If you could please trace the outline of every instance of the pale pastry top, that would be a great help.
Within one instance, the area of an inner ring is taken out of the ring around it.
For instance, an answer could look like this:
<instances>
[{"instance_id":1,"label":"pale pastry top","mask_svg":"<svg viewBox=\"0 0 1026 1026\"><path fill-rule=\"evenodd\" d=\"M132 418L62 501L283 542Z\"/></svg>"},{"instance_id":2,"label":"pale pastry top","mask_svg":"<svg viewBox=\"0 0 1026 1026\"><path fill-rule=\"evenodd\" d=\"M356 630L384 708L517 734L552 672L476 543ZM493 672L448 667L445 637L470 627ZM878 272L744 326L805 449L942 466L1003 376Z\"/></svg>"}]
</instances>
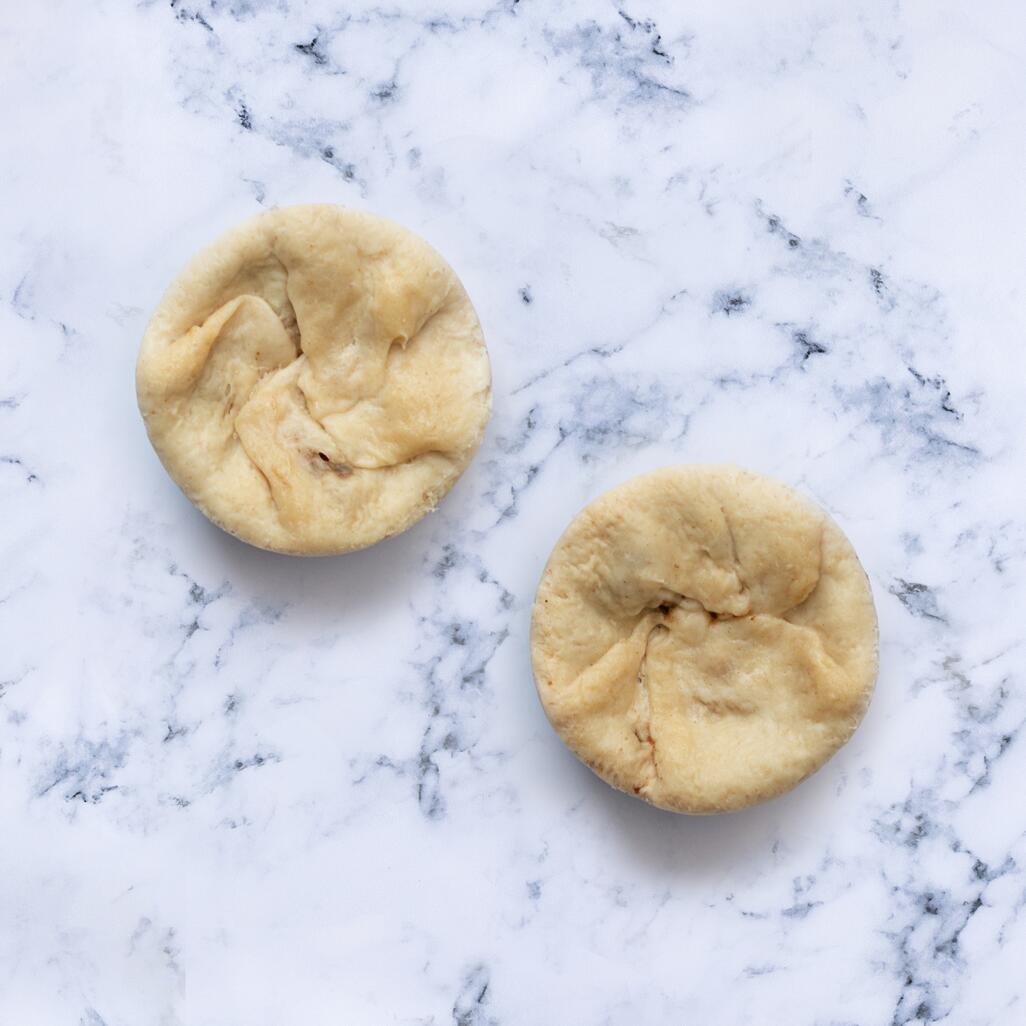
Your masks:
<instances>
[{"instance_id":1,"label":"pale pastry top","mask_svg":"<svg viewBox=\"0 0 1026 1026\"><path fill-rule=\"evenodd\" d=\"M728 466L677 466L642 475L602 495L574 519L553 550L539 587L533 611L532 654L537 687L547 716L568 746L607 783L671 811L694 813L737 810L784 793L819 767L848 739L863 716L877 676L877 622L868 580L847 538L826 514L785 486L766 477Z\"/></svg>"},{"instance_id":2,"label":"pale pastry top","mask_svg":"<svg viewBox=\"0 0 1026 1026\"><path fill-rule=\"evenodd\" d=\"M165 293L145 332L137 367L137 397L152 443L172 478L210 519L239 538L263 548L297 554L339 553L363 547L404 530L435 506L466 467L481 440L490 411L489 362L479 321L464 289L451 268L424 240L398 225L367 213L329 205L311 205L272 210L241 224L195 256Z\"/></svg>"}]
</instances>

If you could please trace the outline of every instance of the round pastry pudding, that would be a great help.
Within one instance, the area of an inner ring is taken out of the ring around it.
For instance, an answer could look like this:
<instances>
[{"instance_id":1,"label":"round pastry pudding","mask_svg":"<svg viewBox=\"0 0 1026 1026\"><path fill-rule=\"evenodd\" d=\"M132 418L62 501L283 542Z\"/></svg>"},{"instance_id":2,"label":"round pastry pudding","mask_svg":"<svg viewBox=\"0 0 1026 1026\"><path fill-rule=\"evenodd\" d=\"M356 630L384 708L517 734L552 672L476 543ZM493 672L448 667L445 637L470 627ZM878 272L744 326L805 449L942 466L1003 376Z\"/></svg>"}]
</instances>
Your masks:
<instances>
[{"instance_id":1,"label":"round pastry pudding","mask_svg":"<svg viewBox=\"0 0 1026 1026\"><path fill-rule=\"evenodd\" d=\"M602 495L575 518L557 544L544 571L533 609L532 652L536 683L546 714L568 747L607 783L662 808L683 813L711 813L738 810L785 793L822 765L849 738L864 714L878 672L877 622L868 580L846 536L823 511L775 480L728 466L677 466L642 475Z\"/></svg>"},{"instance_id":2,"label":"round pastry pudding","mask_svg":"<svg viewBox=\"0 0 1026 1026\"><path fill-rule=\"evenodd\" d=\"M335 554L365 547L406 529L434 507L467 466L481 440L490 410L490 366L478 318L456 274L426 242L402 227L372 215L330 205L308 205L266 212L230 231L192 259L164 295L145 332L137 367L137 398L152 443L168 472L193 503L221 528L260 548L295 554Z\"/></svg>"}]
</instances>

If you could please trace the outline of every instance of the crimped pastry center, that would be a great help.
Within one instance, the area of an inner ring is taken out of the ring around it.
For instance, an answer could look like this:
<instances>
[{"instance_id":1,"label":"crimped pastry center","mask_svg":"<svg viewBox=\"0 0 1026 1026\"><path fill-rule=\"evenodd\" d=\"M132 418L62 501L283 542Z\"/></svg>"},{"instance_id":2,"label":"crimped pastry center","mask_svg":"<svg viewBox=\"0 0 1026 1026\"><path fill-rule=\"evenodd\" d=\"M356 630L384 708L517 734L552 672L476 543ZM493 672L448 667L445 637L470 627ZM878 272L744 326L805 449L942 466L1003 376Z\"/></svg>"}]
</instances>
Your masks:
<instances>
[{"instance_id":1,"label":"crimped pastry center","mask_svg":"<svg viewBox=\"0 0 1026 1026\"><path fill-rule=\"evenodd\" d=\"M272 211L240 226L194 258L162 299L144 338L137 375L139 401L152 442L175 481L210 518L241 538L263 547L298 553L340 552L367 545L407 527L436 504L466 466L480 440L489 412L489 363L477 317L456 275L427 243L398 226L368 214L331 206L308 206Z\"/></svg>"},{"instance_id":2,"label":"crimped pastry center","mask_svg":"<svg viewBox=\"0 0 1026 1026\"><path fill-rule=\"evenodd\" d=\"M598 498L573 521L551 555L535 601L532 635L534 674L546 713L569 747L607 782L665 808L687 813L735 810L782 793L819 767L851 734L864 712L878 670L876 620L867 580L847 539L826 515L780 483L733 467L676 467L641 476Z\"/></svg>"}]
</instances>

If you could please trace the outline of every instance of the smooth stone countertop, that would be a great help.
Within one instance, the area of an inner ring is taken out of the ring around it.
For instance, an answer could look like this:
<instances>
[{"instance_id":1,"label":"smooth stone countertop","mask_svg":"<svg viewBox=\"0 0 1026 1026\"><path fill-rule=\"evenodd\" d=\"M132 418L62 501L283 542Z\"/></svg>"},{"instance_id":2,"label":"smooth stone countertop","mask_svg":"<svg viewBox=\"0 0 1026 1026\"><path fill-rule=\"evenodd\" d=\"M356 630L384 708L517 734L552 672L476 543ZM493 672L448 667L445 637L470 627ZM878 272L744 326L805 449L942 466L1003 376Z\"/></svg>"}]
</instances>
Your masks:
<instances>
[{"instance_id":1,"label":"smooth stone countertop","mask_svg":"<svg viewBox=\"0 0 1026 1026\"><path fill-rule=\"evenodd\" d=\"M1026 11L1007 3L788 0L784 5L503 1L379 6L282 0L58 1L24 5L0 29L4 134L0 146L0 490L0 1023L87 1026L740 1024L1017 1026L1026 1020L1026 705L1023 634L1026 605L1026 357L1024 353ZM460 273L482 317L494 367L494 417L478 458L438 511L403 536L348 558L298 560L255 551L215 529L181 497L149 447L134 401L133 366L146 319L169 280L198 247L249 213L297 201L339 201L390 216L430 239ZM778 476L822 502L854 541L871 578L881 620L882 672L869 715L849 746L788 796L743 814L676 818L612 791L573 759L547 724L533 690L528 645L530 602L548 552L572 514L601 491L643 470L681 461L731 461Z\"/></svg>"}]
</instances>

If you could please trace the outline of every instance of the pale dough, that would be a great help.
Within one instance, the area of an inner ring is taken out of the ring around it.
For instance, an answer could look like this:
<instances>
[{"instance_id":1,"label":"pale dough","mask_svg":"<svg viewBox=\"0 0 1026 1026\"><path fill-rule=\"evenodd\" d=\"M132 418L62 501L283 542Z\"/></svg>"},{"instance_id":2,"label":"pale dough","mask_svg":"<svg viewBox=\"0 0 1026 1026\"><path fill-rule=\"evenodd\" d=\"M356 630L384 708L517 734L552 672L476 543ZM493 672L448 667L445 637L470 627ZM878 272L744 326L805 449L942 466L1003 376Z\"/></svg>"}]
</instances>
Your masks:
<instances>
[{"instance_id":1,"label":"pale dough","mask_svg":"<svg viewBox=\"0 0 1026 1026\"><path fill-rule=\"evenodd\" d=\"M731 466L678 466L642 475L601 496L574 519L550 555L532 611L532 656L537 687L547 716L568 746L607 783L676 812L707 813L740 809L784 793L822 765L850 736L863 716L877 677L877 621L867 578L847 538L827 515L781 483Z\"/></svg>"},{"instance_id":2,"label":"pale dough","mask_svg":"<svg viewBox=\"0 0 1026 1026\"><path fill-rule=\"evenodd\" d=\"M241 539L264 548L296 554L329 554L357 549L404 530L435 506L468 464L482 437L491 406L489 362L478 318L456 274L426 242L404 228L370 214L327 204L273 210L246 221L194 257L164 295L145 333L137 366L137 396L151 441L172 478L210 519Z\"/></svg>"}]
</instances>

